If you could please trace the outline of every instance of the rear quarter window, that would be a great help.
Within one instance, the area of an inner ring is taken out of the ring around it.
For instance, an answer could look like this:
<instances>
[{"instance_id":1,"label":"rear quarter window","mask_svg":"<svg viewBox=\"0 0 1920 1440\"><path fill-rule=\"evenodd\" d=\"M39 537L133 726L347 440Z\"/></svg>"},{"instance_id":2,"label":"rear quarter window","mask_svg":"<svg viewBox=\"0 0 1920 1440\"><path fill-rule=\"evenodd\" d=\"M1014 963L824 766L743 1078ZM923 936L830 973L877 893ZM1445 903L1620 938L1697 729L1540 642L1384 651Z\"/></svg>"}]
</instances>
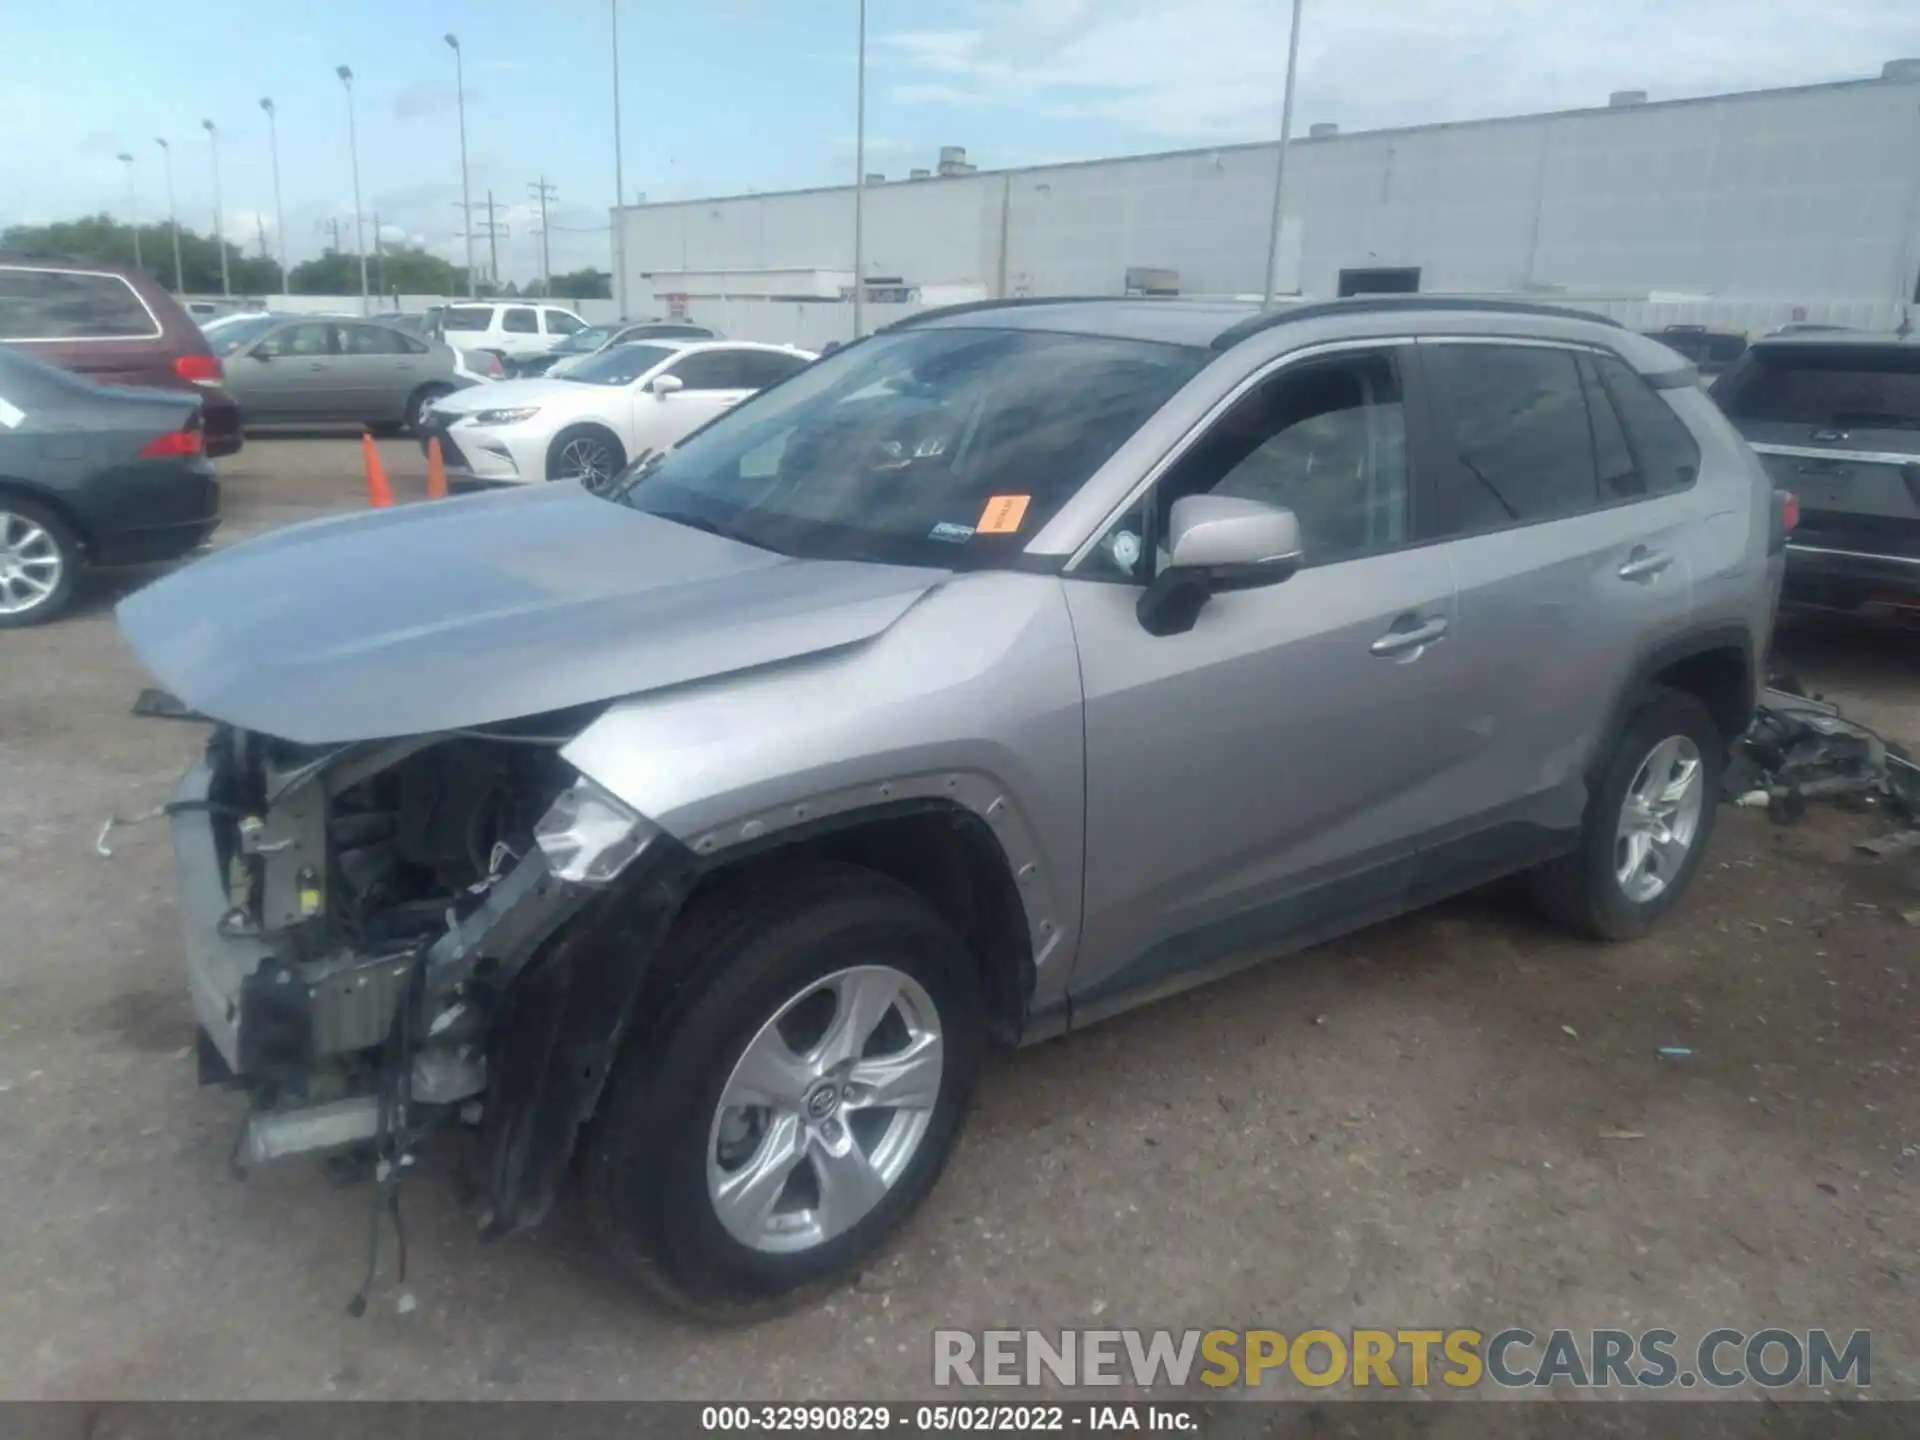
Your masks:
<instances>
[{"instance_id":1,"label":"rear quarter window","mask_svg":"<svg viewBox=\"0 0 1920 1440\"><path fill-rule=\"evenodd\" d=\"M0 267L0 341L39 341L158 338L162 332L160 324L127 281L115 275L92 272Z\"/></svg>"}]
</instances>

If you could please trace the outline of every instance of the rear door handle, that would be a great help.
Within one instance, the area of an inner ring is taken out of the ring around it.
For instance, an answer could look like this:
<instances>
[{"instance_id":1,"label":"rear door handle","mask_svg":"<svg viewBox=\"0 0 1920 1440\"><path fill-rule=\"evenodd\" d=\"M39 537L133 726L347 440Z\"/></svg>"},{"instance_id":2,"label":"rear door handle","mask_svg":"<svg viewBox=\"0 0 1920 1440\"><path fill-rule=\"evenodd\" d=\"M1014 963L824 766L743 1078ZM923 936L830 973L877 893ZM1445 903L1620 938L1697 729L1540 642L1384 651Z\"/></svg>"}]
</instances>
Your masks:
<instances>
[{"instance_id":1,"label":"rear door handle","mask_svg":"<svg viewBox=\"0 0 1920 1440\"><path fill-rule=\"evenodd\" d=\"M1659 575L1672 565L1672 557L1664 553L1647 551L1642 547L1635 547L1628 560L1619 567L1616 573L1622 579L1632 581L1649 580Z\"/></svg>"},{"instance_id":2,"label":"rear door handle","mask_svg":"<svg viewBox=\"0 0 1920 1440\"><path fill-rule=\"evenodd\" d=\"M1445 618L1437 618L1407 629L1392 629L1371 644L1370 650L1373 655L1390 658L1416 651L1444 636L1449 628Z\"/></svg>"}]
</instances>

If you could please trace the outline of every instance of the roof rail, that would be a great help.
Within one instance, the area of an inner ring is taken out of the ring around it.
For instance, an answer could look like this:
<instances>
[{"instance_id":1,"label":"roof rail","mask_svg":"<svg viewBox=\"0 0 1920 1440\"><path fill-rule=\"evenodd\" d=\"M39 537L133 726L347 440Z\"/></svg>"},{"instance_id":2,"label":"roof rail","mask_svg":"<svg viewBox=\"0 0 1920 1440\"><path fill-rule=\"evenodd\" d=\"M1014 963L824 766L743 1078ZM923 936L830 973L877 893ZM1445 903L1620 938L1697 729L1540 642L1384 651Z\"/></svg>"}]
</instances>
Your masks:
<instances>
[{"instance_id":1,"label":"roof rail","mask_svg":"<svg viewBox=\"0 0 1920 1440\"><path fill-rule=\"evenodd\" d=\"M1514 314L1588 321L1619 328L1619 322L1598 313L1516 300L1410 294L1406 295L1359 297L1303 304L1256 315L1221 332L1212 342L1212 349L1222 352L1257 334L1281 324L1330 316L1415 310L1431 310Z\"/></svg>"},{"instance_id":2,"label":"roof rail","mask_svg":"<svg viewBox=\"0 0 1920 1440\"><path fill-rule=\"evenodd\" d=\"M1109 295L1064 295L1060 296L1032 296L962 302L919 312L902 318L882 327L873 333L885 333L938 319L991 310L1080 303L1112 303L1144 298Z\"/></svg>"}]
</instances>

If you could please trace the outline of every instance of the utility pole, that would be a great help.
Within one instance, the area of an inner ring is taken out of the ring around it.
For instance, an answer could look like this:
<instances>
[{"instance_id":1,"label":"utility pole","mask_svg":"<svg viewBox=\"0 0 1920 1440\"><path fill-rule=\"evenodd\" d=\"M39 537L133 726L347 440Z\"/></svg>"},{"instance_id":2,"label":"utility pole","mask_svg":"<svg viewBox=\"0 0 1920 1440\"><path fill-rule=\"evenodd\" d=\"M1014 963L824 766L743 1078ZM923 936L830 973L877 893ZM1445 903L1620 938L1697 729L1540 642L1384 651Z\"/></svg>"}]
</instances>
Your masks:
<instances>
[{"instance_id":1,"label":"utility pole","mask_svg":"<svg viewBox=\"0 0 1920 1440\"><path fill-rule=\"evenodd\" d=\"M1277 269L1281 236L1286 156L1289 144L1303 0L1293 0L1291 25L1282 109L1280 137L1276 157L1273 201L1264 289L1263 308L1272 308L1277 285Z\"/></svg>"},{"instance_id":2,"label":"utility pole","mask_svg":"<svg viewBox=\"0 0 1920 1440\"><path fill-rule=\"evenodd\" d=\"M156 137L155 143L162 149L165 166L166 189L172 238L172 246L175 269L175 293L184 293L184 285L180 238L180 229L175 206L171 166L171 155L169 142L164 137Z\"/></svg>"},{"instance_id":3,"label":"utility pole","mask_svg":"<svg viewBox=\"0 0 1920 1440\"><path fill-rule=\"evenodd\" d=\"M381 222L377 210L372 216L374 223L374 259L378 292L384 297L387 291L384 270L384 260Z\"/></svg>"},{"instance_id":4,"label":"utility pole","mask_svg":"<svg viewBox=\"0 0 1920 1440\"><path fill-rule=\"evenodd\" d=\"M128 223L132 231L135 269L143 269L134 168L134 158L130 152L120 152L117 159L125 165L128 185Z\"/></svg>"},{"instance_id":5,"label":"utility pole","mask_svg":"<svg viewBox=\"0 0 1920 1440\"><path fill-rule=\"evenodd\" d=\"M281 284L289 293L291 289L288 273L286 242L286 232L281 194L280 171L278 161L276 109L272 98L262 98L259 102L269 121L271 162L276 211L276 236L278 241Z\"/></svg>"},{"instance_id":6,"label":"utility pole","mask_svg":"<svg viewBox=\"0 0 1920 1440\"><path fill-rule=\"evenodd\" d=\"M272 258L270 252L264 227L264 220L260 213L256 211L257 243L259 255L263 260ZM284 274L282 282L284 285Z\"/></svg>"},{"instance_id":7,"label":"utility pole","mask_svg":"<svg viewBox=\"0 0 1920 1440\"><path fill-rule=\"evenodd\" d=\"M610 0L614 156L615 172L614 209L611 216L611 244L613 271L613 291L619 318L627 317L627 295L624 265L624 242L621 210L624 203L624 190L618 37L618 0Z\"/></svg>"},{"instance_id":8,"label":"utility pole","mask_svg":"<svg viewBox=\"0 0 1920 1440\"><path fill-rule=\"evenodd\" d=\"M347 102L355 214L356 247L358 251L363 316L369 311L369 285L357 153L357 133L353 95L353 72L349 66L343 64L336 67L336 73L344 88Z\"/></svg>"},{"instance_id":9,"label":"utility pole","mask_svg":"<svg viewBox=\"0 0 1920 1440\"><path fill-rule=\"evenodd\" d=\"M223 297L231 297L231 291L227 250L223 232L223 210L221 197L216 128L211 119L203 119L202 126L209 136L214 195L214 227L213 238L219 253Z\"/></svg>"},{"instance_id":10,"label":"utility pole","mask_svg":"<svg viewBox=\"0 0 1920 1440\"><path fill-rule=\"evenodd\" d=\"M470 193L464 106L464 89L463 58L458 37L451 32L444 36L445 43L455 52L461 168L463 225L468 295L470 299L476 294L472 236L470 224L472 205Z\"/></svg>"},{"instance_id":11,"label":"utility pole","mask_svg":"<svg viewBox=\"0 0 1920 1440\"><path fill-rule=\"evenodd\" d=\"M856 109L856 166L854 204L854 284L853 339L859 340L863 333L864 291L864 243L863 208L865 181L864 150L866 0L858 0L857 94Z\"/></svg>"},{"instance_id":12,"label":"utility pole","mask_svg":"<svg viewBox=\"0 0 1920 1440\"><path fill-rule=\"evenodd\" d=\"M551 299L551 280L548 205L550 200L557 197L557 187L546 182L543 176L528 186L529 197L537 200L540 207L540 231L541 271L544 296Z\"/></svg>"}]
</instances>

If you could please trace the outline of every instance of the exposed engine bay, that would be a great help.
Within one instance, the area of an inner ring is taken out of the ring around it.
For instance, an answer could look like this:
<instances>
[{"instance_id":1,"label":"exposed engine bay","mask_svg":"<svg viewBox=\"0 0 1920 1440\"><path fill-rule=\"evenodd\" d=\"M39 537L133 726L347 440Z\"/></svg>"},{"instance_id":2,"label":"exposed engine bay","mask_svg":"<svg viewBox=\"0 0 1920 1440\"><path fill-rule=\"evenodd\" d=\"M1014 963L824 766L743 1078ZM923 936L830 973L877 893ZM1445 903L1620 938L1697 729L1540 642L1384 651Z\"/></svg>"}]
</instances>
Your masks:
<instances>
[{"instance_id":1,"label":"exposed engine bay","mask_svg":"<svg viewBox=\"0 0 1920 1440\"><path fill-rule=\"evenodd\" d=\"M675 891L609 886L645 849L678 850L671 840L563 761L558 750L594 717L591 709L478 730L332 747L301 746L221 725L168 809L181 869L190 983L201 1024L201 1078L244 1085L252 1103L235 1145L236 1163L350 1145L370 1146L376 1185L374 1235L383 1209L398 1223L396 1186L421 1135L452 1123L474 1128L491 1151L482 1227L497 1235L540 1219L632 1005L644 964L618 966L619 980L586 975L605 938L651 907L670 917Z\"/></svg>"}]
</instances>

